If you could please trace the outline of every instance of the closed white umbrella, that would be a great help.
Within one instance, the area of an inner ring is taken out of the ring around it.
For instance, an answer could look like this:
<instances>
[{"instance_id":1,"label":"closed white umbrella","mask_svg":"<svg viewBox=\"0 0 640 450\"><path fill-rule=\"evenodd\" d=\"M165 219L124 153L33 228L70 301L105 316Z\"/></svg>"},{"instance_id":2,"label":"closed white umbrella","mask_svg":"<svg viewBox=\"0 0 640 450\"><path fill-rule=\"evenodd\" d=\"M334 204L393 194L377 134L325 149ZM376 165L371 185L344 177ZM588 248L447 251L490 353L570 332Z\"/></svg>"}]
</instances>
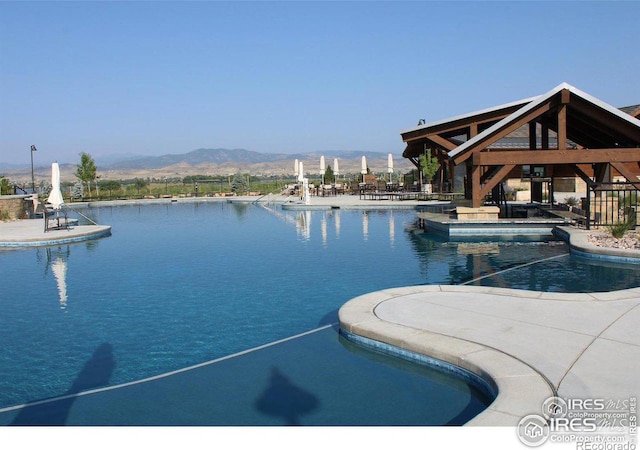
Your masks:
<instances>
[{"instance_id":1,"label":"closed white umbrella","mask_svg":"<svg viewBox=\"0 0 640 450\"><path fill-rule=\"evenodd\" d=\"M334 168L333 170L335 175L338 176L339 174L339 170L338 159L336 158L334 158Z\"/></svg>"},{"instance_id":2,"label":"closed white umbrella","mask_svg":"<svg viewBox=\"0 0 640 450\"><path fill-rule=\"evenodd\" d=\"M322 155L320 158L320 174L322 178L322 183L324 186L324 177L326 169L325 161L325 157Z\"/></svg>"},{"instance_id":3,"label":"closed white umbrella","mask_svg":"<svg viewBox=\"0 0 640 450\"><path fill-rule=\"evenodd\" d=\"M298 181L302 182L304 178L304 168L303 163L304 162L300 161L298 167Z\"/></svg>"},{"instance_id":4,"label":"closed white umbrella","mask_svg":"<svg viewBox=\"0 0 640 450\"><path fill-rule=\"evenodd\" d=\"M294 175L297 179L298 178L299 170L299 160L297 159L295 159L294 166Z\"/></svg>"},{"instance_id":5,"label":"closed white umbrella","mask_svg":"<svg viewBox=\"0 0 640 450\"><path fill-rule=\"evenodd\" d=\"M362 156L361 165L361 172L364 176L367 172L367 166L366 157L364 156Z\"/></svg>"},{"instance_id":6,"label":"closed white umbrella","mask_svg":"<svg viewBox=\"0 0 640 450\"><path fill-rule=\"evenodd\" d=\"M388 156L388 172L391 173L393 172L393 157L391 153L389 153Z\"/></svg>"},{"instance_id":7,"label":"closed white umbrella","mask_svg":"<svg viewBox=\"0 0 640 450\"><path fill-rule=\"evenodd\" d=\"M52 189L47 201L56 210L61 208L61 206L64 202L60 189L60 175L59 166L57 162L53 162L52 165Z\"/></svg>"}]
</instances>

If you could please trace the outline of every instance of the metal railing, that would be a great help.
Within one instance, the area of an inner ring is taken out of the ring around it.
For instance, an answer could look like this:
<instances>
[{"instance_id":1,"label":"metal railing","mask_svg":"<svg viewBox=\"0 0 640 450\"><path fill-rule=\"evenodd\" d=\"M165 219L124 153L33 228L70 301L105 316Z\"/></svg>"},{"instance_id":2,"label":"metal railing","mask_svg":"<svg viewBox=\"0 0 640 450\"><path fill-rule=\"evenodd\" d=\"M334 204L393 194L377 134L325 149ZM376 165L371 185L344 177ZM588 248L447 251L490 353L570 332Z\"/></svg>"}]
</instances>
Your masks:
<instances>
[{"instance_id":1,"label":"metal railing","mask_svg":"<svg viewBox=\"0 0 640 450\"><path fill-rule=\"evenodd\" d=\"M638 222L640 209L638 183L616 182L614 183L598 183L592 184L582 206L585 212L586 218L586 228L589 229L593 227L608 226L624 223L628 223L635 227Z\"/></svg>"}]
</instances>

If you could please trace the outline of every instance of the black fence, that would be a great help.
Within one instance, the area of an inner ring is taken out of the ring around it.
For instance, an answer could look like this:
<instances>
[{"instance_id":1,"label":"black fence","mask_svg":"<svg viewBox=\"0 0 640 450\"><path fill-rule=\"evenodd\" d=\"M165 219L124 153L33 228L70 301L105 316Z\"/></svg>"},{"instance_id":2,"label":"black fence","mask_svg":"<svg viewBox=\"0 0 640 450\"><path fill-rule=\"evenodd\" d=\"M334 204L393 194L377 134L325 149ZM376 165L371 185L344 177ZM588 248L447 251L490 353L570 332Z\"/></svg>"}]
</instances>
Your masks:
<instances>
[{"instance_id":1,"label":"black fence","mask_svg":"<svg viewBox=\"0 0 640 450\"><path fill-rule=\"evenodd\" d=\"M638 224L639 204L639 198L638 198L640 183L617 182L615 183L602 183L592 184L587 196L583 201L582 209L586 218L586 225L587 229L595 227L617 225L622 223L626 223L635 226Z\"/></svg>"}]
</instances>

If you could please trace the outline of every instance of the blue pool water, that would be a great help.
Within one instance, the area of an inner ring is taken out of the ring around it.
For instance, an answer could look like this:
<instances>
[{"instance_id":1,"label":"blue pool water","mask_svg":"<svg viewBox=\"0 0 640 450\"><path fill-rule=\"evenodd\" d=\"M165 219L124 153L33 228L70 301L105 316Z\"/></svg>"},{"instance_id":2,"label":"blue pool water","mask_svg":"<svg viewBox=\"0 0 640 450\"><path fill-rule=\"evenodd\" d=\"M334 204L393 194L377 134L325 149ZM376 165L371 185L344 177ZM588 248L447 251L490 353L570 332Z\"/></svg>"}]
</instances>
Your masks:
<instances>
[{"instance_id":1,"label":"blue pool water","mask_svg":"<svg viewBox=\"0 0 640 450\"><path fill-rule=\"evenodd\" d=\"M111 353L108 374L100 384L114 385L152 376L236 353L337 322L337 311L348 299L370 291L414 284L453 284L468 283L553 291L578 292L619 289L640 285L640 276L635 268L597 264L569 256L566 244L553 240L510 239L497 242L473 241L458 242L415 231L415 211L355 211L341 210L302 212L284 211L276 207L223 203L180 203L159 205L103 207L83 211L99 223L112 225L111 238L58 247L1 251L0 258L2 289L0 298L2 345L0 349L0 408L68 393L92 356L107 343ZM353 352L332 327L292 344L298 348L273 355L270 369L247 368L242 372L259 378L250 384L257 392L285 365L292 374L291 359L307 362L304 367L315 367L310 357L322 353L312 339L325 339L324 350L356 373L359 363L342 361ZM460 409L437 419L423 417L425 405L418 406L413 417L355 418L337 423L449 423L464 410L471 416L481 410L486 399L463 383L450 389L464 393ZM234 418L226 414L211 421L239 423L270 423L257 407ZM410 377L405 385L417 385L415 369L403 367L372 385L393 386L392 377ZM326 373L314 392L362 378ZM517 268L523 264L545 258L547 263ZM441 376L419 372L420 380ZM321 424L332 422L319 416L311 422ZM389 367L388 357L375 365ZM497 272L496 276L473 280ZM233 379L234 370L224 376Z\"/></svg>"}]
</instances>

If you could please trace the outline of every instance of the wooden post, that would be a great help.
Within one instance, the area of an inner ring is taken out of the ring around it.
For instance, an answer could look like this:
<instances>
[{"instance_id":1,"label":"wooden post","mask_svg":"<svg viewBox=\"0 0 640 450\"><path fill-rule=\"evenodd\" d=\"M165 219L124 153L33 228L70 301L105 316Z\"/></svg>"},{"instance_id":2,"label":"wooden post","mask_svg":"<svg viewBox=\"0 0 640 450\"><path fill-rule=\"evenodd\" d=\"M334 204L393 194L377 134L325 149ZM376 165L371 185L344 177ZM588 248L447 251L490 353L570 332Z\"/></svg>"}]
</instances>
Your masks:
<instances>
[{"instance_id":1,"label":"wooden post","mask_svg":"<svg viewBox=\"0 0 640 450\"><path fill-rule=\"evenodd\" d=\"M566 120L566 116L567 108L565 104L560 104L558 112L558 119L557 142L557 149L566 149L567 137Z\"/></svg>"},{"instance_id":2,"label":"wooden post","mask_svg":"<svg viewBox=\"0 0 640 450\"><path fill-rule=\"evenodd\" d=\"M472 207L477 208L481 207L483 202L483 197L481 191L481 166L473 165L471 171L471 178L472 200Z\"/></svg>"},{"instance_id":3,"label":"wooden post","mask_svg":"<svg viewBox=\"0 0 640 450\"><path fill-rule=\"evenodd\" d=\"M529 146L530 150L534 150L537 149L537 135L536 137L537 123L533 121L529 123Z\"/></svg>"}]
</instances>

